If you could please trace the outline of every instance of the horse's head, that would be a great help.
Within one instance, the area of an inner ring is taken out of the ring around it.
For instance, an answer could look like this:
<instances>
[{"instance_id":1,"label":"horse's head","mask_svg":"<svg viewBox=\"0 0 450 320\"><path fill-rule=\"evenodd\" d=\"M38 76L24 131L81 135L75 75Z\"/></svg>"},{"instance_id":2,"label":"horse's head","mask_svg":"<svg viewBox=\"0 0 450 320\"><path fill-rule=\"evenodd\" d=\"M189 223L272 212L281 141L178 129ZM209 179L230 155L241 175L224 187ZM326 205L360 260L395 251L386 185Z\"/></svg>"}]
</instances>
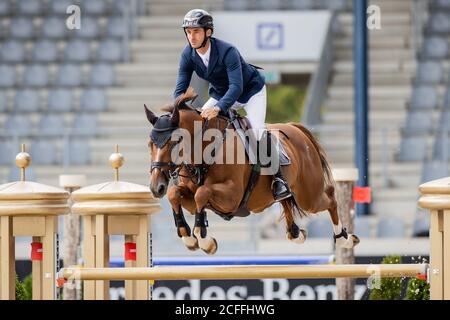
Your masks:
<instances>
[{"instance_id":1,"label":"horse's head","mask_svg":"<svg viewBox=\"0 0 450 320\"><path fill-rule=\"evenodd\" d=\"M146 115L148 120L153 126L150 135L150 140L149 145L151 156L150 188L154 196L159 198L163 197L166 193L170 178L170 174L175 170L177 166L172 158L172 149L180 140L173 141L172 135L180 126L180 106L186 102L193 99L197 96L191 88L186 93L177 98L173 106L168 106L162 110L171 111L160 116L156 115L144 105Z\"/></svg>"}]
</instances>

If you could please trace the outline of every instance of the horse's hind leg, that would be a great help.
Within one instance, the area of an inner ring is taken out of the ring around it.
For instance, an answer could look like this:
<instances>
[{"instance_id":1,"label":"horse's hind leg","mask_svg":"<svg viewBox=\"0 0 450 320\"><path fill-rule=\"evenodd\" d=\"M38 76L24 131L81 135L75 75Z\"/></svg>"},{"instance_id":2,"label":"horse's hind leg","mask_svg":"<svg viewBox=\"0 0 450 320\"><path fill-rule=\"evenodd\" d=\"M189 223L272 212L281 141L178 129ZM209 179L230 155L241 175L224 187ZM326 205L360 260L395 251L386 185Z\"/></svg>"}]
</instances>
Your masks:
<instances>
[{"instance_id":1,"label":"horse's hind leg","mask_svg":"<svg viewBox=\"0 0 450 320\"><path fill-rule=\"evenodd\" d=\"M343 228L339 219L337 207L337 203L335 195L335 191L334 186L330 185L326 187L324 192L317 207L310 211L314 213L321 211L328 210L333 224L334 237L336 246L346 248L351 248L358 244L360 240L356 235L347 233L346 228Z\"/></svg>"},{"instance_id":2,"label":"horse's hind leg","mask_svg":"<svg viewBox=\"0 0 450 320\"><path fill-rule=\"evenodd\" d=\"M287 239L296 243L300 244L306 241L306 230L300 229L294 221L294 207L292 204L291 199L287 199L280 202L282 203L284 215L286 222L286 235Z\"/></svg>"}]
</instances>

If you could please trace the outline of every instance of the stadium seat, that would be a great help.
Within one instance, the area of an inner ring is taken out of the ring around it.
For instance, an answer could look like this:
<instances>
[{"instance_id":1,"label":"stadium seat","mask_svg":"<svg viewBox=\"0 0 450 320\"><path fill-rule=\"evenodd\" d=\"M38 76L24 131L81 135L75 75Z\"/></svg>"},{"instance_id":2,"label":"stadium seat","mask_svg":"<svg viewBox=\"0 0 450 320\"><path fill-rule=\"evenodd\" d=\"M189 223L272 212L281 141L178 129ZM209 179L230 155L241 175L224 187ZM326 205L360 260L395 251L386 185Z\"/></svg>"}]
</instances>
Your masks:
<instances>
[{"instance_id":1,"label":"stadium seat","mask_svg":"<svg viewBox=\"0 0 450 320\"><path fill-rule=\"evenodd\" d=\"M41 118L39 122L38 127L40 133L46 135L62 135L65 131L66 127L64 117L60 115L54 114L46 114L41 117Z\"/></svg>"},{"instance_id":2,"label":"stadium seat","mask_svg":"<svg viewBox=\"0 0 450 320\"><path fill-rule=\"evenodd\" d=\"M441 12L433 14L432 14L429 19L429 24L430 32L435 33L449 33L450 31L450 16L445 13L439 13Z\"/></svg>"},{"instance_id":3,"label":"stadium seat","mask_svg":"<svg viewBox=\"0 0 450 320\"><path fill-rule=\"evenodd\" d=\"M413 88L413 90L410 105L410 109L432 109L438 107L438 96L435 88L431 86L427 86L423 85L424 86L420 86Z\"/></svg>"},{"instance_id":4,"label":"stadium seat","mask_svg":"<svg viewBox=\"0 0 450 320\"><path fill-rule=\"evenodd\" d=\"M445 38L437 37L429 37L431 38L426 38L423 45L423 54L424 58L431 59L442 59L447 57L449 53L449 46L447 41Z\"/></svg>"},{"instance_id":5,"label":"stadium seat","mask_svg":"<svg viewBox=\"0 0 450 320\"><path fill-rule=\"evenodd\" d=\"M449 176L448 163L449 162L445 161L434 160L432 161L425 161L425 162L422 169L421 179L421 183L422 183L438 179L447 177Z\"/></svg>"},{"instance_id":6,"label":"stadium seat","mask_svg":"<svg viewBox=\"0 0 450 320\"><path fill-rule=\"evenodd\" d=\"M67 62L75 62L80 63L88 61L91 59L91 52L90 47L88 43L82 40L78 39L74 39L68 43L64 51L64 60Z\"/></svg>"},{"instance_id":7,"label":"stadium seat","mask_svg":"<svg viewBox=\"0 0 450 320\"><path fill-rule=\"evenodd\" d=\"M0 141L0 165L13 165L15 160L15 157L18 151L18 146L12 141Z\"/></svg>"},{"instance_id":8,"label":"stadium seat","mask_svg":"<svg viewBox=\"0 0 450 320\"><path fill-rule=\"evenodd\" d=\"M106 96L103 90L95 89L88 89L82 93L80 100L80 107L81 111L86 112L98 112L105 111L107 107L107 101Z\"/></svg>"},{"instance_id":9,"label":"stadium seat","mask_svg":"<svg viewBox=\"0 0 450 320\"><path fill-rule=\"evenodd\" d=\"M371 236L371 232L370 221L368 218L362 217L356 217L354 220L354 233L359 237L366 238L370 238Z\"/></svg>"},{"instance_id":10,"label":"stadium seat","mask_svg":"<svg viewBox=\"0 0 450 320\"><path fill-rule=\"evenodd\" d=\"M26 51L24 46L22 42L14 40L8 40L2 44L1 49L1 53L0 60L4 63L19 63L24 61L26 57Z\"/></svg>"},{"instance_id":11,"label":"stadium seat","mask_svg":"<svg viewBox=\"0 0 450 320\"><path fill-rule=\"evenodd\" d=\"M95 115L86 113L81 113L77 115L73 121L72 127L74 131L77 135L94 135L97 133L98 123L97 118Z\"/></svg>"},{"instance_id":12,"label":"stadium seat","mask_svg":"<svg viewBox=\"0 0 450 320\"><path fill-rule=\"evenodd\" d=\"M427 61L425 62L421 62L419 65L417 73L417 82L421 84L437 84L443 81L443 78L444 74L443 69L440 63L439 62L431 61Z\"/></svg>"},{"instance_id":13,"label":"stadium seat","mask_svg":"<svg viewBox=\"0 0 450 320\"><path fill-rule=\"evenodd\" d=\"M431 132L435 125L433 121L432 115L432 111L423 111L408 111L406 121L404 132L411 135L418 134L425 134Z\"/></svg>"},{"instance_id":14,"label":"stadium seat","mask_svg":"<svg viewBox=\"0 0 450 320\"><path fill-rule=\"evenodd\" d=\"M49 71L47 67L42 65L29 65L25 71L23 78L23 86L30 87L45 87L49 85L50 83L50 78Z\"/></svg>"},{"instance_id":15,"label":"stadium seat","mask_svg":"<svg viewBox=\"0 0 450 320\"><path fill-rule=\"evenodd\" d=\"M73 96L72 91L71 91L67 89L54 89L49 92L48 97L48 111L53 112L68 112L73 110L73 106L72 102L73 100Z\"/></svg>"},{"instance_id":16,"label":"stadium seat","mask_svg":"<svg viewBox=\"0 0 450 320\"><path fill-rule=\"evenodd\" d=\"M31 142L30 153L33 163L40 165L49 165L56 164L56 159L57 159L55 146L47 140L36 140Z\"/></svg>"},{"instance_id":17,"label":"stadium seat","mask_svg":"<svg viewBox=\"0 0 450 320\"><path fill-rule=\"evenodd\" d=\"M32 129L32 123L29 117L25 116L27 115L12 114L6 119L5 124L5 130L7 134L21 136L30 134L30 133Z\"/></svg>"},{"instance_id":18,"label":"stadium seat","mask_svg":"<svg viewBox=\"0 0 450 320\"><path fill-rule=\"evenodd\" d=\"M397 159L400 161L420 161L424 160L427 154L427 150L426 137L420 136L407 136L402 138L399 153Z\"/></svg>"},{"instance_id":19,"label":"stadium seat","mask_svg":"<svg viewBox=\"0 0 450 320\"><path fill-rule=\"evenodd\" d=\"M29 89L23 89L17 91L15 95L14 102L14 112L36 112L40 110L41 103L40 98L39 92L35 90Z\"/></svg>"},{"instance_id":20,"label":"stadium seat","mask_svg":"<svg viewBox=\"0 0 450 320\"><path fill-rule=\"evenodd\" d=\"M52 16L54 17L49 17L44 20L42 27L42 35L44 38L53 39L61 39L67 37L68 31L67 26L66 28L65 20L62 18Z\"/></svg>"},{"instance_id":21,"label":"stadium seat","mask_svg":"<svg viewBox=\"0 0 450 320\"><path fill-rule=\"evenodd\" d=\"M332 240L333 235L333 231L332 224L331 220L326 218L317 217L315 218L311 218L307 226L307 236L310 238L331 238Z\"/></svg>"},{"instance_id":22,"label":"stadium seat","mask_svg":"<svg viewBox=\"0 0 450 320\"><path fill-rule=\"evenodd\" d=\"M93 66L90 73L89 82L92 86L102 86L100 87L110 86L114 85L116 83L114 67L108 64L98 64Z\"/></svg>"},{"instance_id":23,"label":"stadium seat","mask_svg":"<svg viewBox=\"0 0 450 320\"><path fill-rule=\"evenodd\" d=\"M66 87L74 87L81 86L82 84L82 71L79 66L71 64L67 64L65 65L61 65L57 73L56 78L55 84L59 86Z\"/></svg>"},{"instance_id":24,"label":"stadium seat","mask_svg":"<svg viewBox=\"0 0 450 320\"><path fill-rule=\"evenodd\" d=\"M8 110L8 101L7 96L5 92L0 91L0 113L9 111ZM0 71L1 73L1 68Z\"/></svg>"},{"instance_id":25,"label":"stadium seat","mask_svg":"<svg viewBox=\"0 0 450 320\"><path fill-rule=\"evenodd\" d=\"M31 16L39 16L44 14L45 12L45 5L44 1L40 0L19 0L21 1L16 1L18 12L20 15Z\"/></svg>"},{"instance_id":26,"label":"stadium seat","mask_svg":"<svg viewBox=\"0 0 450 320\"><path fill-rule=\"evenodd\" d=\"M6 65L0 65L0 88L9 88L15 86L17 81L16 72L16 70L14 66Z\"/></svg>"},{"instance_id":27,"label":"stadium seat","mask_svg":"<svg viewBox=\"0 0 450 320\"><path fill-rule=\"evenodd\" d=\"M58 48L57 47L55 42L48 40L44 39L35 43L35 44L32 50L32 57L31 57L34 62L38 62L53 63L59 60Z\"/></svg>"},{"instance_id":28,"label":"stadium seat","mask_svg":"<svg viewBox=\"0 0 450 320\"><path fill-rule=\"evenodd\" d=\"M404 221L400 219L391 217L389 218L381 218L378 223L377 228L377 236L380 238L401 238L405 237L405 228Z\"/></svg>"},{"instance_id":29,"label":"stadium seat","mask_svg":"<svg viewBox=\"0 0 450 320\"><path fill-rule=\"evenodd\" d=\"M106 1L102 0L85 0L80 3L81 11L88 15L102 15L107 14L110 9L109 4L110 6L110 3Z\"/></svg>"},{"instance_id":30,"label":"stadium seat","mask_svg":"<svg viewBox=\"0 0 450 320\"><path fill-rule=\"evenodd\" d=\"M35 34L35 29L33 25L32 21L30 18L21 16L22 17L14 18L11 22L9 28L10 37L12 38L21 39L26 39L33 38Z\"/></svg>"},{"instance_id":31,"label":"stadium seat","mask_svg":"<svg viewBox=\"0 0 450 320\"><path fill-rule=\"evenodd\" d=\"M93 39L99 37L101 33L100 27L97 18L85 17L82 20L82 28L78 29L71 30L70 35L74 37L86 39Z\"/></svg>"},{"instance_id":32,"label":"stadium seat","mask_svg":"<svg viewBox=\"0 0 450 320\"><path fill-rule=\"evenodd\" d=\"M90 148L88 142L84 140L75 139L70 141L69 146L69 163L72 165L86 165L90 163L91 156L90 155Z\"/></svg>"},{"instance_id":33,"label":"stadium seat","mask_svg":"<svg viewBox=\"0 0 450 320\"><path fill-rule=\"evenodd\" d=\"M122 61L123 57L122 48L122 44L119 42L111 39L107 39L107 40L102 41L99 45L97 52L97 60L105 62L118 62Z\"/></svg>"}]
</instances>

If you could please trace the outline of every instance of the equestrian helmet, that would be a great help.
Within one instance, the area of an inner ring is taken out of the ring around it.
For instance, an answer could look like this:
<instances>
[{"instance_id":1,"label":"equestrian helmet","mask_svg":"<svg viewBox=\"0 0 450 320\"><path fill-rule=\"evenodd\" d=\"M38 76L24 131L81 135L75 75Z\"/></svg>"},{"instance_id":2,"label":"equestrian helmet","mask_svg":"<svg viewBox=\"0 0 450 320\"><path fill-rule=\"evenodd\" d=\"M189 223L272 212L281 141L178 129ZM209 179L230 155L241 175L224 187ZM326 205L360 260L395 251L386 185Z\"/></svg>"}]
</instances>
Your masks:
<instances>
[{"instance_id":1,"label":"equestrian helmet","mask_svg":"<svg viewBox=\"0 0 450 320\"><path fill-rule=\"evenodd\" d=\"M196 28L208 28L212 29L214 28L212 16L206 11L201 9L193 9L188 12L184 17L182 25L182 28L189 28L187 27Z\"/></svg>"}]
</instances>

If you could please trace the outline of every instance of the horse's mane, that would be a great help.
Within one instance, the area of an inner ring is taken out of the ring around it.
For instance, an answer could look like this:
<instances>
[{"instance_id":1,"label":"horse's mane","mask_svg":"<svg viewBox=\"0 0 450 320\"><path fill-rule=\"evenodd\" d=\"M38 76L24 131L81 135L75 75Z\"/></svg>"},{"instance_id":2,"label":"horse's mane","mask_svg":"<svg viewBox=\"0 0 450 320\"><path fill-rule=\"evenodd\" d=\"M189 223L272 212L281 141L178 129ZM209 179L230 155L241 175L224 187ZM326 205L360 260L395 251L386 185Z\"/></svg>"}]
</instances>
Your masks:
<instances>
[{"instance_id":1,"label":"horse's mane","mask_svg":"<svg viewBox=\"0 0 450 320\"><path fill-rule=\"evenodd\" d=\"M176 107L180 110L186 109L188 110L192 110L197 112L201 112L195 108L191 105L186 103L189 101L193 102L198 96L198 95L192 87L189 87L184 94L179 95L172 104L168 104L161 108L162 111L168 112L172 113Z\"/></svg>"}]
</instances>

